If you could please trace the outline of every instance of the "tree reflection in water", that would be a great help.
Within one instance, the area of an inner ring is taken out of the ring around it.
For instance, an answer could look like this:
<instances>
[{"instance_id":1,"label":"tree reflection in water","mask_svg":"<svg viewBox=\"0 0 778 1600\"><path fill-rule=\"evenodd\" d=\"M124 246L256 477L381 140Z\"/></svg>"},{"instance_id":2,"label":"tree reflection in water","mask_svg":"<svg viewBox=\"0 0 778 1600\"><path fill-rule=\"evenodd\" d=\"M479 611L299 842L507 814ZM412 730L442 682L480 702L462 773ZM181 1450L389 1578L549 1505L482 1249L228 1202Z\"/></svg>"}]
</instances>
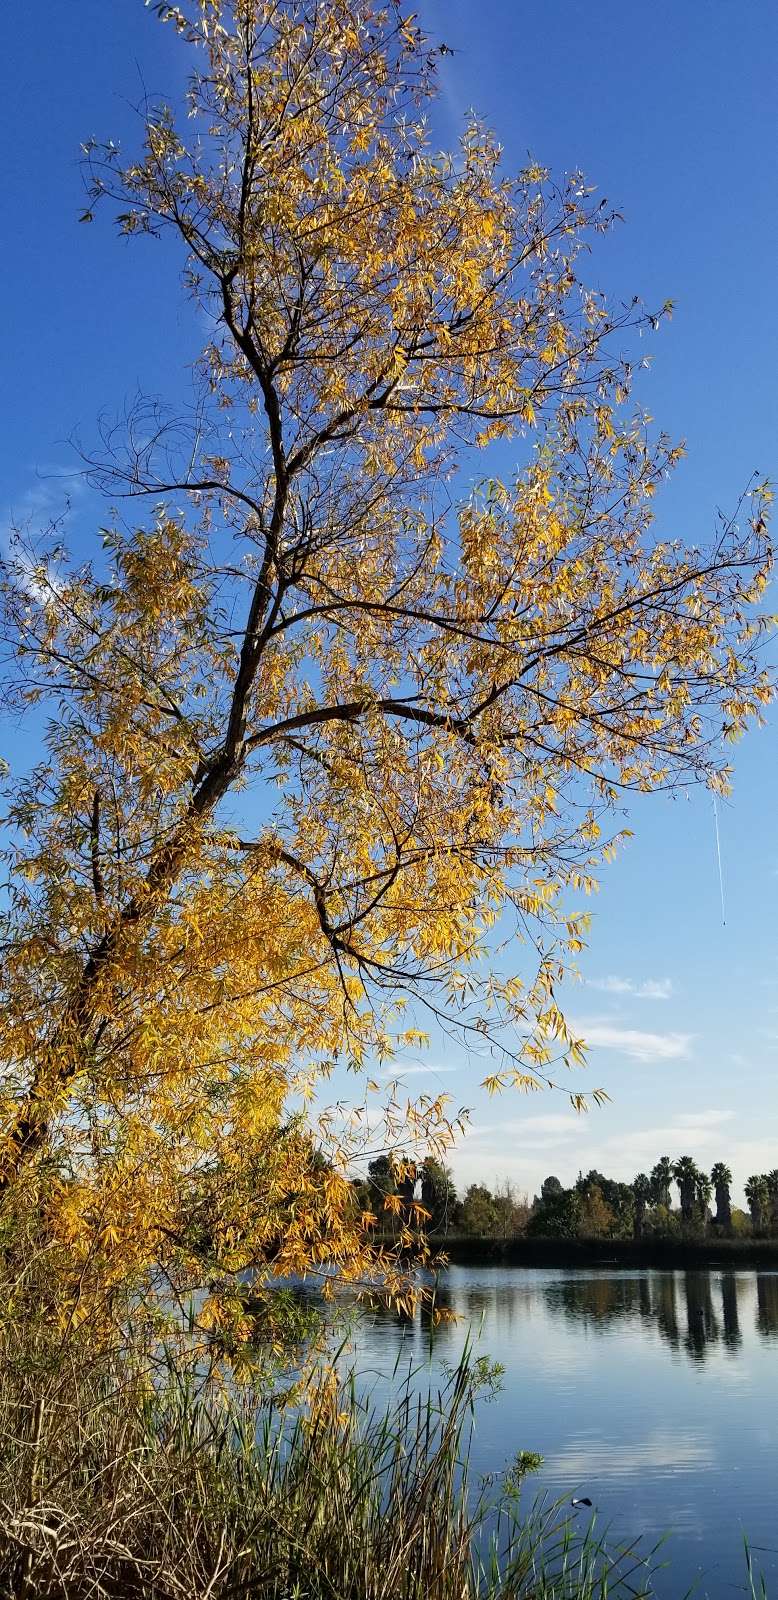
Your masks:
<instances>
[{"instance_id":1,"label":"tree reflection in water","mask_svg":"<svg viewBox=\"0 0 778 1600\"><path fill-rule=\"evenodd\" d=\"M684 1273L684 1286L686 1302L687 1330L684 1345L691 1358L696 1361L704 1359L708 1346L717 1342L720 1336L719 1326L714 1311L712 1297L712 1281L710 1273L703 1271L689 1271Z\"/></svg>"},{"instance_id":2,"label":"tree reflection in water","mask_svg":"<svg viewBox=\"0 0 778 1600\"><path fill-rule=\"evenodd\" d=\"M742 1344L738 1300L741 1277L731 1270L719 1274L697 1270L682 1273L654 1272L631 1276L601 1274L566 1278L545 1284L544 1295L548 1310L598 1329L618 1320L640 1319L644 1324L655 1324L662 1339L674 1350L683 1349L692 1361L703 1361L710 1347L720 1342L732 1353ZM778 1275L757 1275L759 1332L767 1335L778 1334ZM679 1321L679 1287L682 1291L683 1311Z\"/></svg>"},{"instance_id":3,"label":"tree reflection in water","mask_svg":"<svg viewBox=\"0 0 778 1600\"><path fill-rule=\"evenodd\" d=\"M680 1344L675 1277L673 1273L665 1273L657 1276L654 1282L653 1308L660 1334L673 1349L678 1349Z\"/></svg>"},{"instance_id":4,"label":"tree reflection in water","mask_svg":"<svg viewBox=\"0 0 778 1600\"><path fill-rule=\"evenodd\" d=\"M618 1322L639 1322L646 1328L655 1327L662 1343L700 1365L716 1345L732 1356L742 1346L741 1301L756 1284L756 1329L763 1338L778 1339L778 1273L691 1270L682 1272L648 1270L644 1273L594 1272L539 1276L518 1268L473 1282L443 1275L437 1285L434 1306L424 1303L413 1317L377 1305L372 1312L373 1320L404 1328L421 1344L434 1343L437 1350L457 1336L457 1327L476 1331L481 1323L510 1334L541 1302L550 1318L562 1317L601 1334ZM440 1322L434 1312L444 1312L444 1320ZM453 1313L454 1320L445 1320L445 1313Z\"/></svg>"},{"instance_id":5,"label":"tree reflection in water","mask_svg":"<svg viewBox=\"0 0 778 1600\"><path fill-rule=\"evenodd\" d=\"M721 1283L721 1294L724 1334L724 1343L731 1352L735 1350L742 1344L742 1336L740 1328L738 1308L738 1279L733 1271L722 1272Z\"/></svg>"},{"instance_id":6,"label":"tree reflection in water","mask_svg":"<svg viewBox=\"0 0 778 1600\"><path fill-rule=\"evenodd\" d=\"M757 1295L757 1325L760 1333L767 1338L774 1338L778 1333L778 1274L768 1274L756 1273Z\"/></svg>"}]
</instances>

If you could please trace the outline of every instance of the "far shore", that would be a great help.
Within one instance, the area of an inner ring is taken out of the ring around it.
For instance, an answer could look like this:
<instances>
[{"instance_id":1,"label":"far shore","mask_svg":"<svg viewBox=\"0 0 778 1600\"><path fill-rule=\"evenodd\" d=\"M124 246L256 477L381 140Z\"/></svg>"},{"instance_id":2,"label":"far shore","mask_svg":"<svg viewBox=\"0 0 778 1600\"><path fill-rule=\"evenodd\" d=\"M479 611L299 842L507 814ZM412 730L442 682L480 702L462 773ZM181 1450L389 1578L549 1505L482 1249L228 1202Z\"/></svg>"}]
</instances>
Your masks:
<instances>
[{"instance_id":1,"label":"far shore","mask_svg":"<svg viewBox=\"0 0 778 1600\"><path fill-rule=\"evenodd\" d=\"M505 1239L450 1234L446 1237L430 1237L432 1251L444 1257L453 1265L509 1265L519 1267L594 1267L735 1268L778 1268L778 1238L762 1239L722 1238L698 1239L645 1238L641 1240L563 1239L517 1237Z\"/></svg>"}]
</instances>

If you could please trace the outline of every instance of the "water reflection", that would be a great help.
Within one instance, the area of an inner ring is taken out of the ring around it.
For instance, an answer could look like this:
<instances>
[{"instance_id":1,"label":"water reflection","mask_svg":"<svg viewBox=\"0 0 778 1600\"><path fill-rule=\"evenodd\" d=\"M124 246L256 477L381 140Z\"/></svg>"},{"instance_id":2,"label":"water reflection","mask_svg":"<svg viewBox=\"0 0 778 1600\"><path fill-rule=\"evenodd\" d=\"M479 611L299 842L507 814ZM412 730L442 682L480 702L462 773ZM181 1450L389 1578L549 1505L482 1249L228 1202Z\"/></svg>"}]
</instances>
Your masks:
<instances>
[{"instance_id":1,"label":"water reflection","mask_svg":"<svg viewBox=\"0 0 778 1600\"><path fill-rule=\"evenodd\" d=\"M698 1270L675 1273L647 1273L639 1276L611 1275L570 1277L544 1285L546 1307L553 1314L561 1314L596 1331L604 1331L611 1322L640 1320L646 1326L655 1326L661 1338L674 1350L682 1349L693 1362L703 1361L711 1347L721 1342L729 1353L737 1350L742 1342L738 1301L744 1277L730 1270L719 1274ZM778 1275L757 1275L758 1314L757 1325L760 1333L771 1336L778 1333Z\"/></svg>"},{"instance_id":2,"label":"water reflection","mask_svg":"<svg viewBox=\"0 0 778 1600\"><path fill-rule=\"evenodd\" d=\"M738 1280L734 1272L730 1271L722 1273L721 1282L721 1295L724 1335L724 1342L729 1351L735 1351L742 1343L738 1307Z\"/></svg>"},{"instance_id":3,"label":"water reflection","mask_svg":"<svg viewBox=\"0 0 778 1600\"><path fill-rule=\"evenodd\" d=\"M772 1554L778 1515L778 1450L771 1409L778 1344L778 1273L724 1268L708 1271L452 1267L440 1280L437 1303L459 1319L435 1325L428 1307L409 1321L380 1310L356 1332L357 1367L380 1397L393 1392L397 1373L411 1372L418 1389L437 1384L441 1369L455 1365L466 1343L503 1367L503 1385L496 1403L479 1404L471 1465L474 1476L500 1474L519 1448L540 1451L545 1461L533 1488L554 1498L585 1494L617 1536L646 1538L649 1546L671 1529L674 1537L669 1575L656 1583L663 1600L691 1591L702 1600L714 1600L742 1588L742 1529L772 1579L768 1592L778 1594L778 1553Z\"/></svg>"},{"instance_id":4,"label":"water reflection","mask_svg":"<svg viewBox=\"0 0 778 1600\"><path fill-rule=\"evenodd\" d=\"M675 1276L669 1273L660 1275L656 1282L656 1293L652 1308L660 1334L673 1349L677 1349L680 1343Z\"/></svg>"},{"instance_id":5,"label":"water reflection","mask_svg":"<svg viewBox=\"0 0 778 1600\"><path fill-rule=\"evenodd\" d=\"M731 1357L743 1346L742 1302L756 1291L755 1330L766 1340L778 1339L778 1274L693 1270L681 1272L539 1274L517 1270L507 1276L499 1272L470 1282L465 1274L439 1280L433 1304L425 1303L414 1316L376 1305L371 1318L374 1327L393 1327L411 1344L428 1345L431 1339L439 1350L457 1336L454 1321L444 1319L448 1311L475 1331L483 1325L509 1336L540 1310L553 1321L561 1319L600 1336L620 1325L639 1323L649 1334L654 1329L661 1342L696 1365L704 1362L713 1348L720 1347Z\"/></svg>"},{"instance_id":6,"label":"water reflection","mask_svg":"<svg viewBox=\"0 0 778 1600\"><path fill-rule=\"evenodd\" d=\"M439 1349L456 1336L454 1323L444 1318L448 1311L475 1331L480 1326L498 1327L507 1336L541 1308L553 1321L562 1318L596 1334L605 1334L617 1324L640 1323L647 1332L653 1330L673 1352L681 1352L692 1362L699 1365L717 1345L732 1356L742 1347L741 1302L749 1291L749 1279L756 1282L756 1330L764 1339L778 1338L778 1274L694 1271L629 1274L602 1273L549 1276L539 1282L535 1273L513 1272L509 1281L497 1273L493 1282L439 1281L433 1304L425 1303L415 1315L375 1305L370 1319L374 1327L393 1328L411 1343L428 1344L431 1338Z\"/></svg>"},{"instance_id":7,"label":"water reflection","mask_svg":"<svg viewBox=\"0 0 778 1600\"><path fill-rule=\"evenodd\" d=\"M719 1341L719 1327L713 1307L711 1278L707 1272L696 1271L684 1273L684 1285L686 1304L687 1326L685 1349L691 1358L698 1361L703 1359L709 1346Z\"/></svg>"},{"instance_id":8,"label":"water reflection","mask_svg":"<svg viewBox=\"0 0 778 1600\"><path fill-rule=\"evenodd\" d=\"M757 1297L757 1324L759 1332L767 1338L775 1338L778 1333L778 1275L756 1273Z\"/></svg>"}]
</instances>

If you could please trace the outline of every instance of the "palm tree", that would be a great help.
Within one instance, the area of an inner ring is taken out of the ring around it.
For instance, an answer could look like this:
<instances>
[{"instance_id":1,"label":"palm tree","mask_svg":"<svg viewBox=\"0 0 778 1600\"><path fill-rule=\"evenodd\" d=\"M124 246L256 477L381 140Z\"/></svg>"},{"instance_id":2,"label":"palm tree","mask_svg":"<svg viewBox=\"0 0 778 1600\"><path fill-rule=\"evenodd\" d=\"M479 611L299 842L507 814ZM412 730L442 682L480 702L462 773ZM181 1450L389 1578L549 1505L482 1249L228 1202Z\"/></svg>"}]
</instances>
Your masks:
<instances>
[{"instance_id":1,"label":"palm tree","mask_svg":"<svg viewBox=\"0 0 778 1600\"><path fill-rule=\"evenodd\" d=\"M709 1218L709 1208L713 1187L711 1180L704 1171L698 1171L695 1180L695 1200L699 1219L705 1226Z\"/></svg>"},{"instance_id":2,"label":"palm tree","mask_svg":"<svg viewBox=\"0 0 778 1600\"><path fill-rule=\"evenodd\" d=\"M669 1210L671 1209L671 1196L670 1187L673 1175L673 1167L669 1156L661 1156L651 1171L650 1178L652 1193L651 1197L653 1204L662 1206Z\"/></svg>"},{"instance_id":3,"label":"palm tree","mask_svg":"<svg viewBox=\"0 0 778 1600\"><path fill-rule=\"evenodd\" d=\"M646 1209L653 1197L652 1183L648 1176L642 1172L635 1177L632 1187L634 1198L633 1229L635 1238L638 1239L642 1237Z\"/></svg>"},{"instance_id":4,"label":"palm tree","mask_svg":"<svg viewBox=\"0 0 778 1600\"><path fill-rule=\"evenodd\" d=\"M715 1219L716 1225L727 1232L731 1231L732 1222L730 1188L732 1181L732 1172L724 1162L717 1162L713 1167L711 1173L711 1182L715 1189L716 1203L716 1214Z\"/></svg>"},{"instance_id":5,"label":"palm tree","mask_svg":"<svg viewBox=\"0 0 778 1600\"><path fill-rule=\"evenodd\" d=\"M764 1231L769 1200L766 1177L754 1174L749 1177L745 1186L745 1193L751 1217L753 1231L755 1234Z\"/></svg>"},{"instance_id":6,"label":"palm tree","mask_svg":"<svg viewBox=\"0 0 778 1600\"><path fill-rule=\"evenodd\" d=\"M682 1219L685 1224L690 1224L693 1220L697 1190L698 1170L693 1158L687 1155L677 1159L673 1165L672 1170L673 1176L678 1184Z\"/></svg>"},{"instance_id":7,"label":"palm tree","mask_svg":"<svg viewBox=\"0 0 778 1600\"><path fill-rule=\"evenodd\" d=\"M768 1227L772 1233L778 1232L778 1168L765 1175L765 1180L769 1201Z\"/></svg>"}]
</instances>

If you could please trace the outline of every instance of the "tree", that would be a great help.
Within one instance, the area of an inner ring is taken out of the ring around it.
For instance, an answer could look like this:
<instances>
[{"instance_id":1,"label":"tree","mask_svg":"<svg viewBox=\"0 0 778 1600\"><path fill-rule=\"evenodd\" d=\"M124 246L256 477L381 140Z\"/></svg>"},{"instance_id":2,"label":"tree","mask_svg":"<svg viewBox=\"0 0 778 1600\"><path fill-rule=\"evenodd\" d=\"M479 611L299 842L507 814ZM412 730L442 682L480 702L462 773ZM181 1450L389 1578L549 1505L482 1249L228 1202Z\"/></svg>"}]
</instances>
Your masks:
<instances>
[{"instance_id":1,"label":"tree","mask_svg":"<svg viewBox=\"0 0 778 1600\"><path fill-rule=\"evenodd\" d=\"M614 1213L615 1223L614 1237L632 1237L634 1229L634 1208L635 1202L632 1186L616 1180L608 1180L603 1190L603 1197Z\"/></svg>"},{"instance_id":2,"label":"tree","mask_svg":"<svg viewBox=\"0 0 778 1600\"><path fill-rule=\"evenodd\" d=\"M632 1187L634 1200L633 1226L635 1239L640 1239L643 1235L646 1210L651 1203L655 1192L652 1181L645 1173L639 1173L634 1180Z\"/></svg>"},{"instance_id":3,"label":"tree","mask_svg":"<svg viewBox=\"0 0 778 1600\"><path fill-rule=\"evenodd\" d=\"M467 1234L476 1237L494 1237L498 1230L498 1214L493 1195L486 1185L473 1184L468 1187L462 1203L462 1227Z\"/></svg>"},{"instance_id":4,"label":"tree","mask_svg":"<svg viewBox=\"0 0 778 1600\"><path fill-rule=\"evenodd\" d=\"M697 1167L692 1157L687 1155L677 1159L673 1165L673 1175L678 1185L682 1220L688 1226L693 1221L698 1191L698 1183L699 1175Z\"/></svg>"},{"instance_id":5,"label":"tree","mask_svg":"<svg viewBox=\"0 0 778 1600\"><path fill-rule=\"evenodd\" d=\"M526 1198L519 1198L512 1182L507 1179L498 1184L494 1192L494 1201L497 1214L497 1226L499 1235L504 1238L510 1238L525 1230L529 1214L529 1208Z\"/></svg>"},{"instance_id":6,"label":"tree","mask_svg":"<svg viewBox=\"0 0 778 1600\"><path fill-rule=\"evenodd\" d=\"M769 1226L771 1232L778 1233L778 1169L775 1169L763 1176L769 1202Z\"/></svg>"},{"instance_id":7,"label":"tree","mask_svg":"<svg viewBox=\"0 0 778 1600\"><path fill-rule=\"evenodd\" d=\"M395 1167L389 1155L381 1154L371 1160L368 1164L368 1183L376 1199L382 1204L387 1195L395 1195L397 1191L397 1175Z\"/></svg>"},{"instance_id":8,"label":"tree","mask_svg":"<svg viewBox=\"0 0 778 1600\"><path fill-rule=\"evenodd\" d=\"M267 1271L267 1211L284 1192L290 1219L272 1273L308 1272L324 1259L361 1278L373 1260L355 1224L349 1165L374 1139L376 1089L360 1116L325 1110L278 1164L266 1194L244 1194L242 1171L252 1152L271 1148L291 1094L309 1104L336 1059L358 1071L412 1039L399 1008L409 1001L501 1050L489 1087L553 1081L554 1060L582 1057L554 996L586 928L568 894L590 886L602 854L602 814L626 792L725 779L718 737L739 732L768 696L751 607L765 585L770 555L758 494L749 524L726 523L706 554L650 532L654 491L680 453L629 414L629 329L650 324L639 308L613 314L578 278L578 259L610 217L576 174L559 190L536 165L508 180L494 138L471 120L455 157L433 155L421 109L433 87L428 44L390 5L372 11L360 0L212 0L159 10L174 22L195 69L182 115L150 103L140 157L89 145L90 203L112 203L124 235L171 235L181 249L185 283L211 325L193 426L144 402L92 466L93 481L130 498L132 515L107 528L93 564L14 544L5 564L2 623L18 704L49 720L46 754L32 774L9 779L1 1048L5 1069L0 1194L40 1204L83 1298L91 1281L132 1281L152 1268L197 1275L184 1243L187 1191L206 1158L233 1176L235 1224L226 1237L222 1275ZM470 447L527 437L516 481L486 480L449 515L439 495ZM385 1106L380 1143L444 1150L455 1128L443 1096ZM502 915L541 952L534 977L496 971L488 932Z\"/></svg>"},{"instance_id":9,"label":"tree","mask_svg":"<svg viewBox=\"0 0 778 1600\"><path fill-rule=\"evenodd\" d=\"M765 1177L761 1175L751 1175L747 1180L745 1187L745 1194L750 1213L753 1233L757 1235L766 1231L769 1205L769 1194Z\"/></svg>"},{"instance_id":10,"label":"tree","mask_svg":"<svg viewBox=\"0 0 778 1600\"><path fill-rule=\"evenodd\" d=\"M429 1216L428 1227L433 1231L447 1233L452 1224L457 1204L457 1194L450 1169L443 1163L431 1157L426 1157L421 1169L421 1201Z\"/></svg>"},{"instance_id":11,"label":"tree","mask_svg":"<svg viewBox=\"0 0 778 1600\"><path fill-rule=\"evenodd\" d=\"M730 1233L732 1226L732 1214L730 1190L732 1182L732 1172L724 1162L717 1162L713 1167L711 1173L711 1182L715 1189L716 1203L716 1225L726 1232Z\"/></svg>"},{"instance_id":12,"label":"tree","mask_svg":"<svg viewBox=\"0 0 778 1600\"><path fill-rule=\"evenodd\" d=\"M617 1230L617 1222L614 1212L605 1199L600 1187L594 1183L582 1196L580 1200L577 1230L586 1238L613 1237Z\"/></svg>"},{"instance_id":13,"label":"tree","mask_svg":"<svg viewBox=\"0 0 778 1600\"><path fill-rule=\"evenodd\" d=\"M553 1238L574 1238L578 1236L581 1222L582 1198L576 1188L565 1190L560 1185L558 1189L547 1189L544 1183L542 1198L533 1211L527 1227L527 1232L530 1236Z\"/></svg>"},{"instance_id":14,"label":"tree","mask_svg":"<svg viewBox=\"0 0 778 1600\"><path fill-rule=\"evenodd\" d=\"M393 1218L408 1222L416 1194L418 1175L416 1164L401 1152L391 1152L375 1157L367 1165L367 1188L370 1199L370 1210L384 1214L384 1223Z\"/></svg>"},{"instance_id":15,"label":"tree","mask_svg":"<svg viewBox=\"0 0 778 1600\"><path fill-rule=\"evenodd\" d=\"M651 1198L654 1205L661 1206L670 1212L671 1206L671 1183L673 1176L673 1164L667 1155L660 1157L652 1169L650 1176L652 1191Z\"/></svg>"},{"instance_id":16,"label":"tree","mask_svg":"<svg viewBox=\"0 0 778 1600\"><path fill-rule=\"evenodd\" d=\"M610 1213L610 1222L607 1229L610 1236L617 1237L629 1236L632 1232L634 1200L632 1188L593 1169L587 1175L580 1174L576 1184L577 1192L586 1200L596 1192ZM604 1227L604 1216L600 1215L600 1224Z\"/></svg>"},{"instance_id":17,"label":"tree","mask_svg":"<svg viewBox=\"0 0 778 1600\"><path fill-rule=\"evenodd\" d=\"M695 1202L698 1218L704 1227L709 1219L709 1209L713 1186L711 1180L704 1171L698 1170L695 1179Z\"/></svg>"}]
</instances>

